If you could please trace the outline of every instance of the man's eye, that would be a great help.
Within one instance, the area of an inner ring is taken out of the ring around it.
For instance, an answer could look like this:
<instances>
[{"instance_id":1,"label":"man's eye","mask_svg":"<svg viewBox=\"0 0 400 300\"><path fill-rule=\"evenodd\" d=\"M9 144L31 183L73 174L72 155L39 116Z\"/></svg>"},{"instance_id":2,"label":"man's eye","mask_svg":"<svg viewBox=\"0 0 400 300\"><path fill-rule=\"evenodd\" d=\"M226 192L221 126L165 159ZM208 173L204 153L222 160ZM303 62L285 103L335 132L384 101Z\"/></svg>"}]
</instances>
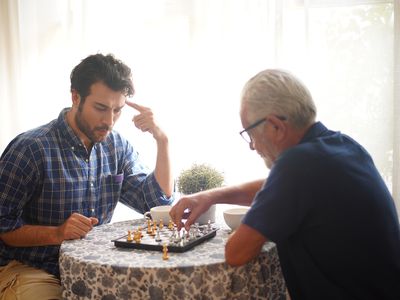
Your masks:
<instances>
[{"instance_id":1,"label":"man's eye","mask_svg":"<svg viewBox=\"0 0 400 300\"><path fill-rule=\"evenodd\" d=\"M105 111L107 109L104 107L96 107L97 110L101 111Z\"/></svg>"}]
</instances>

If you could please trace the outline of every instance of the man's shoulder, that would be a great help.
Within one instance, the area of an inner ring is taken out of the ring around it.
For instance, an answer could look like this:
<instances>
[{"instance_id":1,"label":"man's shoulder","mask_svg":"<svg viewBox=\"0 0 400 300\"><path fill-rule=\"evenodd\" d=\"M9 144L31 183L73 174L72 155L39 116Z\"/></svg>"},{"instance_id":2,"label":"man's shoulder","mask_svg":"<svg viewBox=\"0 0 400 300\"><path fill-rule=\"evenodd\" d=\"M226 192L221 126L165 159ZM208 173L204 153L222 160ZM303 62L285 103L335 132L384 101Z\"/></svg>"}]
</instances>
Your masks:
<instances>
[{"instance_id":1,"label":"man's shoulder","mask_svg":"<svg viewBox=\"0 0 400 300\"><path fill-rule=\"evenodd\" d=\"M352 164L359 164L361 161L366 162L370 162L371 160L369 153L356 141L347 135L343 134L340 132L330 132L324 135L316 137L286 150L281 156L278 161L282 168L290 168L291 171L298 170L300 171L305 168L310 171L322 171L325 173L329 170L340 170L347 167Z\"/></svg>"},{"instance_id":2,"label":"man's shoulder","mask_svg":"<svg viewBox=\"0 0 400 300\"><path fill-rule=\"evenodd\" d=\"M58 128L58 120L56 119L57 120L53 120L48 123L29 130L21 134L21 136L30 139L39 139L48 137L50 135L54 134L55 130L59 129Z\"/></svg>"},{"instance_id":3,"label":"man's shoulder","mask_svg":"<svg viewBox=\"0 0 400 300\"><path fill-rule=\"evenodd\" d=\"M309 143L302 143L290 148L286 149L281 155L277 161L281 164L288 164L292 166L301 165L303 166L306 163L312 163L321 153L317 150L315 146Z\"/></svg>"},{"instance_id":4,"label":"man's shoulder","mask_svg":"<svg viewBox=\"0 0 400 300\"><path fill-rule=\"evenodd\" d=\"M131 143L122 135L117 131L116 130L112 130L108 135L106 139L102 142L100 142L101 147L107 151L114 151L118 153L128 153L135 152L135 151Z\"/></svg>"},{"instance_id":5,"label":"man's shoulder","mask_svg":"<svg viewBox=\"0 0 400 300\"><path fill-rule=\"evenodd\" d=\"M54 120L46 124L24 132L16 136L9 144L4 152L11 150L18 150L29 149L34 150L45 146L53 143L56 138L57 124L57 120Z\"/></svg>"},{"instance_id":6,"label":"man's shoulder","mask_svg":"<svg viewBox=\"0 0 400 300\"><path fill-rule=\"evenodd\" d=\"M112 130L108 135L105 141L101 143L104 145L109 145L115 147L125 147L128 145L130 145L129 141L117 131L116 130Z\"/></svg>"}]
</instances>

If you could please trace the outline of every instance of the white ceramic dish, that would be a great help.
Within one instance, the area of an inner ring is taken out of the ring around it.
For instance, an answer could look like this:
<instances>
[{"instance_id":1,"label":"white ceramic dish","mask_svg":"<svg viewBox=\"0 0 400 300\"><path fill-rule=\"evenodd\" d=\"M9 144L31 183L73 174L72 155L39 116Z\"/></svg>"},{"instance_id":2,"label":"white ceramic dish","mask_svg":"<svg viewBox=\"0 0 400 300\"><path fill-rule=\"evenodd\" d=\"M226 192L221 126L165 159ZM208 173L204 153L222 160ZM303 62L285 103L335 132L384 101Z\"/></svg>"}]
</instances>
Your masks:
<instances>
[{"instance_id":1,"label":"white ceramic dish","mask_svg":"<svg viewBox=\"0 0 400 300\"><path fill-rule=\"evenodd\" d=\"M249 209L249 207L238 207L236 208L231 208L224 211L223 214L225 222L232 230L235 230L240 225L243 218Z\"/></svg>"}]
</instances>

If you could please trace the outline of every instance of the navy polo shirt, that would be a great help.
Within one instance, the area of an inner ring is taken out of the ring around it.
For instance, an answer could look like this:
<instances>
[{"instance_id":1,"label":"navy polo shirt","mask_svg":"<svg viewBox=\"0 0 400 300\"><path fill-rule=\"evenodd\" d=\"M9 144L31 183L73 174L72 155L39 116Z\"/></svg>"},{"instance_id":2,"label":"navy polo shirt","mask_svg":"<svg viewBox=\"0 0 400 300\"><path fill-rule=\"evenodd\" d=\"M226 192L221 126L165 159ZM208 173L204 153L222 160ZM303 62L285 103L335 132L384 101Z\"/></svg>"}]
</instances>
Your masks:
<instances>
[{"instance_id":1,"label":"navy polo shirt","mask_svg":"<svg viewBox=\"0 0 400 300\"><path fill-rule=\"evenodd\" d=\"M292 299L400 299L400 238L399 221L393 200L372 159L363 147L346 135L329 130L319 121L311 127L298 145L284 151L276 161L265 184L255 197L251 208L245 217L243 222L276 243L283 273Z\"/></svg>"}]
</instances>

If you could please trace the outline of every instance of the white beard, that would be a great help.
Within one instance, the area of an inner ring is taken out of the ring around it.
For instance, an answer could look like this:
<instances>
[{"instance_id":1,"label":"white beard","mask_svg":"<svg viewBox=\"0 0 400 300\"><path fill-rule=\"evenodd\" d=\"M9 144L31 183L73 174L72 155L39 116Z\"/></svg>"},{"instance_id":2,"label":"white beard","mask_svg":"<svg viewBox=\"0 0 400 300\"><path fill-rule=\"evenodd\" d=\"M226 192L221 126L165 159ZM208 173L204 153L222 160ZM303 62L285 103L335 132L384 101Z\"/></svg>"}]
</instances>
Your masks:
<instances>
[{"instance_id":1,"label":"white beard","mask_svg":"<svg viewBox=\"0 0 400 300\"><path fill-rule=\"evenodd\" d=\"M266 156L262 155L264 154L258 153L264 162L264 163L268 169L272 169L271 168L273 164L272 160Z\"/></svg>"},{"instance_id":2,"label":"white beard","mask_svg":"<svg viewBox=\"0 0 400 300\"><path fill-rule=\"evenodd\" d=\"M271 160L267 158L263 157L264 162L267 168L270 169L271 169L271 168L273 164Z\"/></svg>"}]
</instances>

